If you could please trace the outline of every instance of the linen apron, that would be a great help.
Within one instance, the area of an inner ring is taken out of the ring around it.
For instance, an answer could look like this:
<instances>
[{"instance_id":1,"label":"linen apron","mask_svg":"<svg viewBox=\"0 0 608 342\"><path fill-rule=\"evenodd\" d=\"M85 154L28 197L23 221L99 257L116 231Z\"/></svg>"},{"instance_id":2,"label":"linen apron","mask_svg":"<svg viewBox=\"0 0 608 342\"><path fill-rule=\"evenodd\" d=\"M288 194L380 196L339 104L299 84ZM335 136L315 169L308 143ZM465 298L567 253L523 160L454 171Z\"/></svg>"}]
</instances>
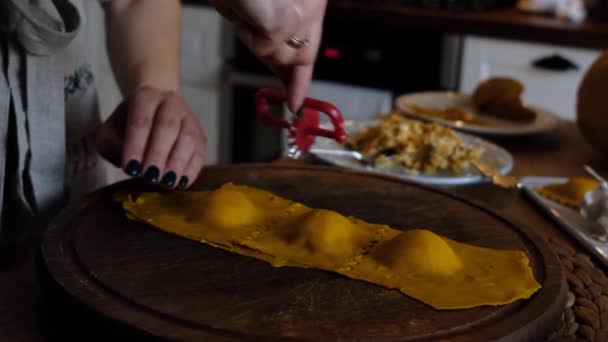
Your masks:
<instances>
[{"instance_id":1,"label":"linen apron","mask_svg":"<svg viewBox=\"0 0 608 342\"><path fill-rule=\"evenodd\" d=\"M2 50L0 56L0 205L2 212L1 230L15 230L17 235L32 226L42 226L68 201L71 186L78 190L78 196L106 182L100 165L77 177L72 177L72 163L77 162L68 151L77 150L70 147L80 144L82 140L93 135L100 121L93 77L86 53L85 19L82 4L76 0L1 0L0 5L0 41ZM96 154L95 150L88 150L89 154Z\"/></svg>"}]
</instances>

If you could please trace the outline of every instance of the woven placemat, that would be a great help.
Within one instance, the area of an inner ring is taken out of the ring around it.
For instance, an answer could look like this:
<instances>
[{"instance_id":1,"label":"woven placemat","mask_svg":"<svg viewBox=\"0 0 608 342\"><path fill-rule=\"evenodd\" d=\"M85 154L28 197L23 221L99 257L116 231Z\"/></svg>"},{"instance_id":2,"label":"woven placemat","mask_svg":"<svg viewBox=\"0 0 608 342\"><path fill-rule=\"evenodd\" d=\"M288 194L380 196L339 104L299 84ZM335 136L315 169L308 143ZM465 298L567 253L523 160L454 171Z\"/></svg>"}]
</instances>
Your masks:
<instances>
[{"instance_id":1,"label":"woven placemat","mask_svg":"<svg viewBox=\"0 0 608 342\"><path fill-rule=\"evenodd\" d=\"M563 341L577 341L608 342L608 279L603 271L595 265L588 255L567 250L550 240L550 244L559 257L566 276L568 288L566 306L562 318L562 323L548 340L552 342Z\"/></svg>"}]
</instances>

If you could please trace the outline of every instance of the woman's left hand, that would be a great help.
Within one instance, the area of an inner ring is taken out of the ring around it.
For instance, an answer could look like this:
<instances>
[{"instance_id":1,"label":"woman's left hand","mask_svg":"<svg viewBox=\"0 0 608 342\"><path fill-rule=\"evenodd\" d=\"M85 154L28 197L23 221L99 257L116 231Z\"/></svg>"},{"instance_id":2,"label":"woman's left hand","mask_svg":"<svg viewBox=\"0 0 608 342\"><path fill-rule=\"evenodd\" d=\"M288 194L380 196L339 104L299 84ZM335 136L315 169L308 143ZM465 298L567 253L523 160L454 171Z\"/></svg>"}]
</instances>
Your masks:
<instances>
[{"instance_id":1,"label":"woman's left hand","mask_svg":"<svg viewBox=\"0 0 608 342\"><path fill-rule=\"evenodd\" d=\"M142 175L149 183L160 183L169 188L178 187L182 189L188 188L198 176L203 166L205 160L207 144L206 138L197 116L182 97L174 91L163 91L153 87L140 87L128 99L121 103L110 117L102 124L97 134L97 146L100 154L114 164L123 168L126 173L134 177Z\"/></svg>"}]
</instances>

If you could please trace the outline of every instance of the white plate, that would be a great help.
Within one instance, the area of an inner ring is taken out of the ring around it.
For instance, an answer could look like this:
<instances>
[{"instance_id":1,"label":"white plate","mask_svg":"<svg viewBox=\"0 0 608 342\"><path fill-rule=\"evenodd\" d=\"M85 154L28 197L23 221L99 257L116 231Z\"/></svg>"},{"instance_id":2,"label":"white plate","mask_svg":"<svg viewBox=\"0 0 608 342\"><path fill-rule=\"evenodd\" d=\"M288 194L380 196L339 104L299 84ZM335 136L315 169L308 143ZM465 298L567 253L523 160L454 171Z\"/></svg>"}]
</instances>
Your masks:
<instances>
[{"instance_id":1,"label":"white plate","mask_svg":"<svg viewBox=\"0 0 608 342\"><path fill-rule=\"evenodd\" d=\"M351 156L334 153L315 153L315 150L334 151L347 151L346 147L330 139L321 138L317 138L311 149L311 153L325 162L347 168L391 175L402 178L422 183L440 185L455 185L472 184L490 180L481 174L473 167L458 174L451 172L443 171L432 174L417 172L402 166L395 166L387 168L378 168L368 165L364 165ZM511 171L513 164L513 160L510 153L494 144L473 136L462 133L459 133L465 143L472 147L482 147L484 151L481 156L481 161L504 175ZM352 134L370 125L376 124L373 122L360 122L346 121L345 126L347 134Z\"/></svg>"},{"instance_id":2,"label":"white plate","mask_svg":"<svg viewBox=\"0 0 608 342\"><path fill-rule=\"evenodd\" d=\"M596 256L606 266L608 266L608 243L602 242L590 236L583 228L588 223L577 211L541 196L536 190L540 187L548 184L561 183L567 182L568 178L544 177L533 177L532 176L522 178L518 186L538 205L568 233L581 243L585 248Z\"/></svg>"},{"instance_id":3,"label":"white plate","mask_svg":"<svg viewBox=\"0 0 608 342\"><path fill-rule=\"evenodd\" d=\"M441 124L456 129L472 133L500 136L515 136L536 134L550 131L556 128L560 120L557 116L546 111L535 107L531 107L537 114L534 121L526 123L519 123L503 120L487 117L489 116L478 115L471 102L471 98L469 95L453 92L420 92L399 96L395 101L395 106L398 111L410 117L430 122ZM414 113L411 109L412 105L429 108L445 109L451 107L460 108L471 113L475 116L482 118L490 124L488 125L480 125L459 121L447 120L431 116Z\"/></svg>"}]
</instances>

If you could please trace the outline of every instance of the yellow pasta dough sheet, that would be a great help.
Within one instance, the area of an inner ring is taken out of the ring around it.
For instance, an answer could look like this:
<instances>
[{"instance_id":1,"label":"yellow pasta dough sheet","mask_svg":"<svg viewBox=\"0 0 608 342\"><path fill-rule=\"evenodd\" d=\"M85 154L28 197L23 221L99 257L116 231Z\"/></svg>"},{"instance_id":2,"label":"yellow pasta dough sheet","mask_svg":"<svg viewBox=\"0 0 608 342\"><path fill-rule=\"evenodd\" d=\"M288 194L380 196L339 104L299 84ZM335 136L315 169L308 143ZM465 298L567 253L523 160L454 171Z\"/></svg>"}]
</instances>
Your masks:
<instances>
[{"instance_id":1,"label":"yellow pasta dough sheet","mask_svg":"<svg viewBox=\"0 0 608 342\"><path fill-rule=\"evenodd\" d=\"M548 184L537 189L537 191L541 196L566 206L576 209L579 207L579 203L583 200L585 193L599 187L599 182L594 179L586 177L576 177L570 179L564 183Z\"/></svg>"},{"instance_id":2,"label":"yellow pasta dough sheet","mask_svg":"<svg viewBox=\"0 0 608 342\"><path fill-rule=\"evenodd\" d=\"M311 208L260 189L228 183L213 191L150 193L117 196L129 218L147 223L163 231L268 262L275 267L288 266L315 268L338 273L353 279L361 280L398 290L437 309L459 309L485 305L501 305L528 298L541 287L533 275L529 260L524 252L515 250L497 250L460 243L438 235L426 229L396 230L386 225L369 223L353 217L347 217L331 210Z\"/></svg>"}]
</instances>

